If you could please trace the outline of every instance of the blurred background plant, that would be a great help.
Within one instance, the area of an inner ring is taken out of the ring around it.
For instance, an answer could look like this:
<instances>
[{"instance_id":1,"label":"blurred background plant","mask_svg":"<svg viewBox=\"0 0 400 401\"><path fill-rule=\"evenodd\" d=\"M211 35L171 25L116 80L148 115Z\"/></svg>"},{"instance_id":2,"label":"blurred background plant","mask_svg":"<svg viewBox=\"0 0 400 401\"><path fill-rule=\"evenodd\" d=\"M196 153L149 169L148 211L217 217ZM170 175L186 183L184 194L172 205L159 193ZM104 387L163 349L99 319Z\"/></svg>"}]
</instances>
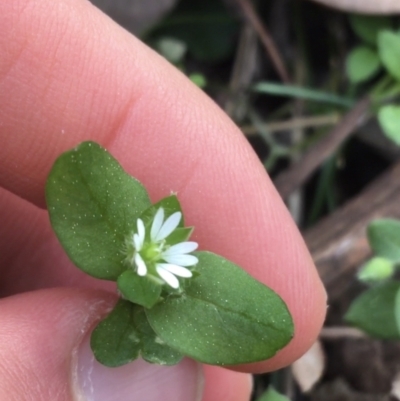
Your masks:
<instances>
[{"instance_id":1,"label":"blurred background plant","mask_svg":"<svg viewBox=\"0 0 400 401\"><path fill-rule=\"evenodd\" d=\"M400 21L396 14L400 12L400 0L314 0L272 0L265 2L254 0L91 0L125 28L138 36L180 70L209 95L237 123L264 165L301 230L328 291L330 305L327 321L319 340L307 354L289 368L270 374L256 376L253 399L259 401L340 401L373 401L400 399L400 342L395 341L399 336L399 283L396 279L400 257L400 223L394 218L400 218Z\"/></svg>"}]
</instances>

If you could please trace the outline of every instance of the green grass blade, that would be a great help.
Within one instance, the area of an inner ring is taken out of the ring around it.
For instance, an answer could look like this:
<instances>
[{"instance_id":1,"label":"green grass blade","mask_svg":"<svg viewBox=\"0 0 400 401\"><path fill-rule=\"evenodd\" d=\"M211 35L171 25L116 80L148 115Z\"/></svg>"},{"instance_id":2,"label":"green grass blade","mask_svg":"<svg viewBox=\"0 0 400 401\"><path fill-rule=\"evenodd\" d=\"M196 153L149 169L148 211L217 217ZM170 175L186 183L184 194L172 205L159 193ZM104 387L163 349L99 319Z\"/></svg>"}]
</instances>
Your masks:
<instances>
[{"instance_id":1,"label":"green grass blade","mask_svg":"<svg viewBox=\"0 0 400 401\"><path fill-rule=\"evenodd\" d=\"M258 93L297 98L307 100L322 102L346 107L351 108L354 104L354 100L342 97L326 92L291 85L287 85L268 82L259 82L252 87L252 91Z\"/></svg>"}]
</instances>

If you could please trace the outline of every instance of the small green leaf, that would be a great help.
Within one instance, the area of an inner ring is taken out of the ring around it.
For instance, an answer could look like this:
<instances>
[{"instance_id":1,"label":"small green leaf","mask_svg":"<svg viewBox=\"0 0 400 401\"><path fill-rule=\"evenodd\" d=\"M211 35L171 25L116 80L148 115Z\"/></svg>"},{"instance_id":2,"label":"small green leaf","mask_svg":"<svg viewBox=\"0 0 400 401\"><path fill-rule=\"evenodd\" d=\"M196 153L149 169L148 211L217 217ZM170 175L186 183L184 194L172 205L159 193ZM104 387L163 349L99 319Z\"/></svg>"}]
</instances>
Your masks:
<instances>
[{"instance_id":1,"label":"small green leaf","mask_svg":"<svg viewBox=\"0 0 400 401\"><path fill-rule=\"evenodd\" d=\"M283 300L272 290L256 280L235 264L217 255L207 252L199 252L195 255L200 259L196 269L200 274L195 280L191 280L181 297L170 296L145 312L150 324L161 339L175 349L201 362L219 365L229 365L260 361L271 357L293 338L293 320Z\"/></svg>"},{"instance_id":2,"label":"small green leaf","mask_svg":"<svg viewBox=\"0 0 400 401\"><path fill-rule=\"evenodd\" d=\"M120 299L109 315L102 321L98 325L92 333L91 340L91 348L97 360L104 365L110 367L115 367L124 365L136 359L140 356L148 362L164 365L172 365L178 363L183 357L183 355L166 344L157 336L147 321L143 308L128 301Z\"/></svg>"},{"instance_id":3,"label":"small green leaf","mask_svg":"<svg viewBox=\"0 0 400 401\"><path fill-rule=\"evenodd\" d=\"M370 245L376 255L390 260L394 262L400 262L400 222L393 219L380 219L372 222L368 225L367 233Z\"/></svg>"},{"instance_id":4,"label":"small green leaf","mask_svg":"<svg viewBox=\"0 0 400 401\"><path fill-rule=\"evenodd\" d=\"M354 300L345 316L345 320L374 337L384 339L396 339L400 338L400 333L397 324L396 312L399 308L395 305L398 303L397 294L400 287L400 282L394 281L389 281L366 291Z\"/></svg>"},{"instance_id":5,"label":"small green leaf","mask_svg":"<svg viewBox=\"0 0 400 401\"><path fill-rule=\"evenodd\" d=\"M104 149L94 142L84 142L76 148L61 155L56 161L49 175L46 186L46 197L48 209L52 226L65 251L76 266L92 276L103 279L114 280L126 269L122 252L125 238L136 226L136 220L145 209L149 207L150 201L146 190L138 181L127 174L116 160Z\"/></svg>"},{"instance_id":6,"label":"small green leaf","mask_svg":"<svg viewBox=\"0 0 400 401\"><path fill-rule=\"evenodd\" d=\"M400 145L400 106L394 105L387 105L381 107L378 112L378 120L384 134L397 145Z\"/></svg>"},{"instance_id":7,"label":"small green leaf","mask_svg":"<svg viewBox=\"0 0 400 401\"><path fill-rule=\"evenodd\" d=\"M350 23L355 33L363 40L368 44L376 46L377 41L377 37L380 31L391 28L392 24L391 19L388 17L360 15L361 14L354 14L350 16Z\"/></svg>"},{"instance_id":8,"label":"small green leaf","mask_svg":"<svg viewBox=\"0 0 400 401\"><path fill-rule=\"evenodd\" d=\"M146 315L143 308L136 308L134 315L135 324L140 335L142 344L140 353L143 359L151 363L156 363L162 365L175 365L182 359L184 355L169 346L160 339L156 334L148 322Z\"/></svg>"},{"instance_id":9,"label":"small green leaf","mask_svg":"<svg viewBox=\"0 0 400 401\"><path fill-rule=\"evenodd\" d=\"M165 57L170 62L175 64L181 62L187 50L187 46L183 41L173 38L167 37L163 37L157 42L156 46L159 53Z\"/></svg>"},{"instance_id":10,"label":"small green leaf","mask_svg":"<svg viewBox=\"0 0 400 401\"><path fill-rule=\"evenodd\" d=\"M181 207L180 203L176 195L171 195L154 204L144 211L140 217L143 221L145 225L147 233L150 233L153 220L156 213L161 206L164 210L164 221L171 215L176 212L182 212L182 217L177 228L165 239L166 244L171 245L186 241L191 235L193 231L193 227L184 227L184 218Z\"/></svg>"},{"instance_id":11,"label":"small green leaf","mask_svg":"<svg viewBox=\"0 0 400 401\"><path fill-rule=\"evenodd\" d=\"M119 276L117 282L118 288L125 299L136 304L149 308L153 307L160 298L161 290L162 285L153 280L148 276L141 277L132 270L127 270Z\"/></svg>"},{"instance_id":12,"label":"small green leaf","mask_svg":"<svg viewBox=\"0 0 400 401\"><path fill-rule=\"evenodd\" d=\"M287 397L281 394L274 389L273 386L269 386L268 390L259 398L258 397L257 401L291 401Z\"/></svg>"},{"instance_id":13,"label":"small green leaf","mask_svg":"<svg viewBox=\"0 0 400 401\"><path fill-rule=\"evenodd\" d=\"M351 52L348 56L346 64L347 74L349 79L352 83L357 84L365 81L371 78L379 71L380 67L380 61L377 53L373 50L365 46L359 46L351 51Z\"/></svg>"},{"instance_id":14,"label":"small green leaf","mask_svg":"<svg viewBox=\"0 0 400 401\"><path fill-rule=\"evenodd\" d=\"M134 324L133 317L134 305L128 301L120 300L110 314L102 321L98 325L91 334L91 348L97 360L104 365L111 367L117 367L128 363L136 359L139 355L141 344L140 336L138 331Z\"/></svg>"},{"instance_id":15,"label":"small green leaf","mask_svg":"<svg viewBox=\"0 0 400 401\"><path fill-rule=\"evenodd\" d=\"M175 228L174 232L169 235L166 239L166 243L169 245L173 245L182 242L187 241L191 235L193 231L193 227L181 227L176 229Z\"/></svg>"},{"instance_id":16,"label":"small green leaf","mask_svg":"<svg viewBox=\"0 0 400 401\"><path fill-rule=\"evenodd\" d=\"M378 36L378 47L380 59L387 70L397 81L400 81L400 35L394 32L386 30L387 31L381 31Z\"/></svg>"},{"instance_id":17,"label":"small green leaf","mask_svg":"<svg viewBox=\"0 0 400 401\"><path fill-rule=\"evenodd\" d=\"M188 76L191 81L197 86L200 88L203 88L207 86L207 80L205 76L203 74L199 73L193 73Z\"/></svg>"},{"instance_id":18,"label":"small green leaf","mask_svg":"<svg viewBox=\"0 0 400 401\"><path fill-rule=\"evenodd\" d=\"M158 202L152 205L145 210L143 212L140 216L144 223L146 227L146 231L150 230L155 215L159 208L163 207L164 211L164 220L171 215L176 212L182 213L182 211L180 203L176 195L172 195L162 199ZM178 227L183 227L184 225L183 213L182 217Z\"/></svg>"},{"instance_id":19,"label":"small green leaf","mask_svg":"<svg viewBox=\"0 0 400 401\"><path fill-rule=\"evenodd\" d=\"M369 283L370 282L377 282L385 280L393 276L395 270L393 262L385 258L379 257L374 257L367 262L362 268L357 275L358 279L361 281Z\"/></svg>"}]
</instances>

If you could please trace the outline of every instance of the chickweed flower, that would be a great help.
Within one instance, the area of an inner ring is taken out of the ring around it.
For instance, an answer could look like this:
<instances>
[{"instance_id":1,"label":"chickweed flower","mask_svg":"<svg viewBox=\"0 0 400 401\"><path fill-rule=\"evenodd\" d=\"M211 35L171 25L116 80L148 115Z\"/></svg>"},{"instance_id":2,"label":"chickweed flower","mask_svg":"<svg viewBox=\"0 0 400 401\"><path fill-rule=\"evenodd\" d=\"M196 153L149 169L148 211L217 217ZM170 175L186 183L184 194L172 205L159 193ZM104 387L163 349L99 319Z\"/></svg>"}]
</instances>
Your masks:
<instances>
[{"instance_id":1,"label":"chickweed flower","mask_svg":"<svg viewBox=\"0 0 400 401\"><path fill-rule=\"evenodd\" d=\"M175 212L166 219L164 210L161 206L157 211L152 222L149 232L146 232L145 224L142 219L138 218L136 230L127 240L127 261L139 276L147 276L167 284L171 287L175 289L179 288L180 283L178 278L187 278L192 277L192 272L188 267L198 264L198 258L189 254L198 248L198 243L191 241L186 241L171 245L167 243L166 238L176 230L182 218L182 212Z\"/></svg>"}]
</instances>

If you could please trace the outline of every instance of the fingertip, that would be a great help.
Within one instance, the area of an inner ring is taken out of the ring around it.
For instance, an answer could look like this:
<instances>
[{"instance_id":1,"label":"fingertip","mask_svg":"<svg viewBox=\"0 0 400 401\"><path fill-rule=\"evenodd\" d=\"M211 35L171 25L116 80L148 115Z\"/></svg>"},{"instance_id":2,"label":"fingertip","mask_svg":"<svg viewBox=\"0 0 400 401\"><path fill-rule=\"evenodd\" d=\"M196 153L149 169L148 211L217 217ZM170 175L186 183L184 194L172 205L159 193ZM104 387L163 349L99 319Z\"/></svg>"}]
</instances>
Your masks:
<instances>
[{"instance_id":1,"label":"fingertip","mask_svg":"<svg viewBox=\"0 0 400 401\"><path fill-rule=\"evenodd\" d=\"M204 365L203 369L204 371L205 385L202 401L213 401L217 400L230 401L248 401L250 398L253 386L253 380L251 374L230 371L226 369L214 366Z\"/></svg>"},{"instance_id":2,"label":"fingertip","mask_svg":"<svg viewBox=\"0 0 400 401\"><path fill-rule=\"evenodd\" d=\"M33 292L8 297L0 300L0 399L54 399L67 401L71 399L71 382L72 356L82 337L90 328L94 320L98 320L100 316L106 312L115 301L113 296L103 292L62 289L53 289Z\"/></svg>"}]
</instances>

